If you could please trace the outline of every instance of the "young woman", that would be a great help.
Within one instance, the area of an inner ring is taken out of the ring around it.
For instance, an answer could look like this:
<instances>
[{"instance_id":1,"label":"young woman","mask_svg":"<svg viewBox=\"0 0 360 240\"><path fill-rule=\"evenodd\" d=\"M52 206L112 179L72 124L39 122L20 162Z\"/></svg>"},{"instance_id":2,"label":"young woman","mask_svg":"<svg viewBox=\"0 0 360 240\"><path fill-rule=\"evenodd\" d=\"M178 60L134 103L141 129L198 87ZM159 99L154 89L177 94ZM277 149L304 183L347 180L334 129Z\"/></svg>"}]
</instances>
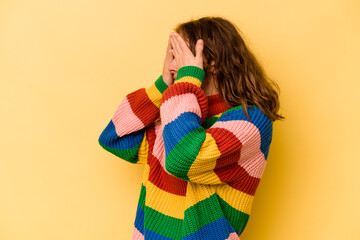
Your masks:
<instances>
[{"instance_id":1,"label":"young woman","mask_svg":"<svg viewBox=\"0 0 360 240\"><path fill-rule=\"evenodd\" d=\"M151 86L139 89L126 95L116 110L112 118L98 139L100 145L106 150L131 163L145 165L141 188L135 220L132 239L211 239L215 240L238 239L248 222L255 193L265 168L272 138L273 121L285 118L278 114L279 106L278 94L272 86L278 87L275 82L270 82L259 64L242 39L236 26L222 17L205 17L179 24L170 35L163 67L163 72Z\"/></svg>"}]
</instances>

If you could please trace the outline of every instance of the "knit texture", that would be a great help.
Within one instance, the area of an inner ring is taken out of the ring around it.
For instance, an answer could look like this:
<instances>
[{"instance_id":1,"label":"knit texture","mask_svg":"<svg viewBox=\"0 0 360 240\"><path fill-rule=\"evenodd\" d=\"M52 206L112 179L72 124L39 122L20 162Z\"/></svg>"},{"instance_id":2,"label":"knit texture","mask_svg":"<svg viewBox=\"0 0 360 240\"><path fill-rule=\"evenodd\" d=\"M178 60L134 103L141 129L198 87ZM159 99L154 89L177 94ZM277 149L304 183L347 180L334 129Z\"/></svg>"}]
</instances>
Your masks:
<instances>
[{"instance_id":1,"label":"knit texture","mask_svg":"<svg viewBox=\"0 0 360 240\"><path fill-rule=\"evenodd\" d=\"M171 239L182 240L213 240L238 239L248 222L255 193L265 168L272 138L273 121L269 118L255 105L251 105L247 108L250 120L245 115L242 106L230 107L224 102L220 94L206 96L201 87L205 74L204 70L195 66L185 66L178 69L177 78L170 87L164 82L161 75L150 87L139 89L126 95L98 139L100 145L106 150L120 158L135 164L144 164L144 171L134 226L132 239L166 240Z\"/></svg>"}]
</instances>

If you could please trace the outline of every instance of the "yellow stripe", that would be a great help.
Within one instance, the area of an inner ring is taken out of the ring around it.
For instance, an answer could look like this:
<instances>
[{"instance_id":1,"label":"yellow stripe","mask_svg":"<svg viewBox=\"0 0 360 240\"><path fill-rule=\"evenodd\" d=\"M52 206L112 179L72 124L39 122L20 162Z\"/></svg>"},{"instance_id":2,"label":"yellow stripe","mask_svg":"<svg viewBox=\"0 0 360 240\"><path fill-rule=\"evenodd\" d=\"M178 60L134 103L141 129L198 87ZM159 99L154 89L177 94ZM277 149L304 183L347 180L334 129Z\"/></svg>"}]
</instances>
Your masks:
<instances>
[{"instance_id":1,"label":"yellow stripe","mask_svg":"<svg viewBox=\"0 0 360 240\"><path fill-rule=\"evenodd\" d=\"M145 130L143 139L138 150L138 154L139 162L138 160L137 164L145 164L147 162L148 152L149 144L148 146L147 135L147 130Z\"/></svg>"},{"instance_id":2,"label":"yellow stripe","mask_svg":"<svg viewBox=\"0 0 360 240\"><path fill-rule=\"evenodd\" d=\"M158 107L160 107L160 104L162 96L161 92L158 90L154 82L150 87L145 89L146 92L150 99L154 104L155 105Z\"/></svg>"},{"instance_id":3,"label":"yellow stripe","mask_svg":"<svg viewBox=\"0 0 360 240\"><path fill-rule=\"evenodd\" d=\"M254 196L250 195L238 190L233 188L227 184L223 185L218 185L218 187L216 190L217 195L223 199L225 201L231 206L236 209L240 211L250 215Z\"/></svg>"},{"instance_id":4,"label":"yellow stripe","mask_svg":"<svg viewBox=\"0 0 360 240\"><path fill-rule=\"evenodd\" d=\"M221 112L223 113L220 113L216 115L212 116L214 117L218 117L218 118L225 112Z\"/></svg>"},{"instance_id":5,"label":"yellow stripe","mask_svg":"<svg viewBox=\"0 0 360 240\"><path fill-rule=\"evenodd\" d=\"M186 196L188 197L187 198L185 205L186 210L199 202L204 200L210 197L215 194L216 185L196 184L197 183L188 182Z\"/></svg>"},{"instance_id":6,"label":"yellow stripe","mask_svg":"<svg viewBox=\"0 0 360 240\"><path fill-rule=\"evenodd\" d=\"M216 174L213 170L215 169L217 159L220 157L221 153L218 148L215 140L210 133L206 133L205 140L201 146L199 153L190 168L187 175L190 181L203 184L218 184L223 183Z\"/></svg>"},{"instance_id":7,"label":"yellow stripe","mask_svg":"<svg viewBox=\"0 0 360 240\"><path fill-rule=\"evenodd\" d=\"M147 164L145 164L145 166L143 176L142 182L145 187L147 187L148 178L149 176L150 166Z\"/></svg>"},{"instance_id":8,"label":"yellow stripe","mask_svg":"<svg viewBox=\"0 0 360 240\"><path fill-rule=\"evenodd\" d=\"M189 76L185 76L177 80L175 80L174 84L182 83L183 82L187 82L192 83L199 87L201 86L202 82L198 79L194 77Z\"/></svg>"},{"instance_id":9,"label":"yellow stripe","mask_svg":"<svg viewBox=\"0 0 360 240\"><path fill-rule=\"evenodd\" d=\"M165 215L179 219L184 219L184 211L185 213L184 205L186 196L181 196L164 191L159 188L148 180L145 180L146 192L150 194L146 195L145 205ZM148 177L148 172L147 175Z\"/></svg>"}]
</instances>

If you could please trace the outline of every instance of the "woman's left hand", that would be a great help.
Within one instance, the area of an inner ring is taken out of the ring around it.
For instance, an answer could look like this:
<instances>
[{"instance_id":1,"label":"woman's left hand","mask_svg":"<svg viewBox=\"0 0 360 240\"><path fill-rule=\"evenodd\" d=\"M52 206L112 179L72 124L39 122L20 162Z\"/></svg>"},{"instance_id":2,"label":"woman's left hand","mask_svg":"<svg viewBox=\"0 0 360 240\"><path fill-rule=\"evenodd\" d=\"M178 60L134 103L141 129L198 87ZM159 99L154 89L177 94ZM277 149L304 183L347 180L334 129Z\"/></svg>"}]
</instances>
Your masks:
<instances>
[{"instance_id":1,"label":"woman's left hand","mask_svg":"<svg viewBox=\"0 0 360 240\"><path fill-rule=\"evenodd\" d=\"M202 69L203 69L203 41L202 39L198 39L198 40L195 47L196 56L194 56L192 52L188 46L187 45L184 39L178 33L174 32L173 31L170 35L171 44L173 49L173 54L175 58L177 65L178 69L179 69L184 66L196 66Z\"/></svg>"}]
</instances>

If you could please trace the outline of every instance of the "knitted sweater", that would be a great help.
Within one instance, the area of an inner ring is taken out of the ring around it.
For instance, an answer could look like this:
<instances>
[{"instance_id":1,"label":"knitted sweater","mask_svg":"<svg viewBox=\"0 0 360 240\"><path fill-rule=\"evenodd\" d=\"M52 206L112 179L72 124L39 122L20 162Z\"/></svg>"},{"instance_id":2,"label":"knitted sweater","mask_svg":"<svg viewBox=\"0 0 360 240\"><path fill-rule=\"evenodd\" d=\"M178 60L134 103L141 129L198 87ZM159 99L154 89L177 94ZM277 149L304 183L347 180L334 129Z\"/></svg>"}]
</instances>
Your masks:
<instances>
[{"instance_id":1,"label":"knitted sweater","mask_svg":"<svg viewBox=\"0 0 360 240\"><path fill-rule=\"evenodd\" d=\"M205 74L204 70L195 66L185 66L178 70L177 77L172 85L168 86L160 76L150 87L139 89L126 95L98 139L100 145L107 151L128 162L145 165L134 225L132 239L166 240L170 239L199 240L211 239L213 240L238 239L248 222L255 193L265 168L272 138L272 120L265 115L254 104L247 108L250 120L246 116L241 106L229 107L219 94L206 96L201 86Z\"/></svg>"}]
</instances>

